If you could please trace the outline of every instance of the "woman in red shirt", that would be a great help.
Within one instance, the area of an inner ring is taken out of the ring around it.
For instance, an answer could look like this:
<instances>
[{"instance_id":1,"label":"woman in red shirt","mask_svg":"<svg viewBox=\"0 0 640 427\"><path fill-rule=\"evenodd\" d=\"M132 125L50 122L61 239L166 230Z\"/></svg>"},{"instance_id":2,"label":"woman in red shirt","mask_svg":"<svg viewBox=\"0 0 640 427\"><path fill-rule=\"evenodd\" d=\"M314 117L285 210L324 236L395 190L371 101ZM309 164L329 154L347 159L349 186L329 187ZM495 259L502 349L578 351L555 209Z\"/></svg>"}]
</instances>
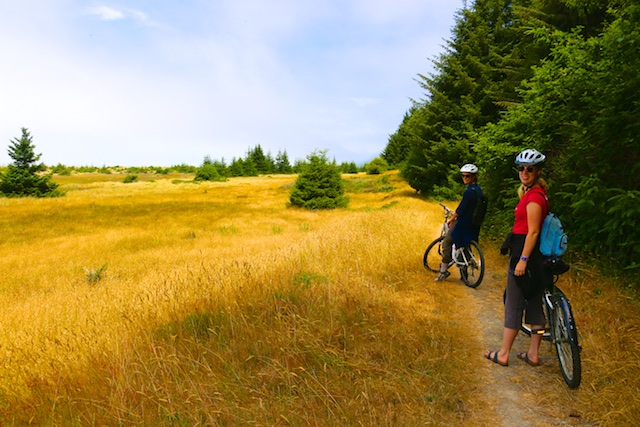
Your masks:
<instances>
[{"instance_id":1,"label":"woman in red shirt","mask_svg":"<svg viewBox=\"0 0 640 427\"><path fill-rule=\"evenodd\" d=\"M532 329L543 329L546 321L542 305L543 282L542 275L542 256L539 251L539 236L543 221L549 210L549 202L546 194L547 184L541 177L542 165L547 157L535 150L527 149L518 154L515 161L521 183L518 193L521 198L515 209L515 218L510 241L510 259L505 298L505 318L501 350L484 352L486 358L502 366L508 366L510 351L521 326L524 312L526 324L532 324ZM538 354L542 336L534 334L527 352L517 354L518 358L533 366L539 366ZM525 282L536 285L532 289L518 286Z\"/></svg>"}]
</instances>

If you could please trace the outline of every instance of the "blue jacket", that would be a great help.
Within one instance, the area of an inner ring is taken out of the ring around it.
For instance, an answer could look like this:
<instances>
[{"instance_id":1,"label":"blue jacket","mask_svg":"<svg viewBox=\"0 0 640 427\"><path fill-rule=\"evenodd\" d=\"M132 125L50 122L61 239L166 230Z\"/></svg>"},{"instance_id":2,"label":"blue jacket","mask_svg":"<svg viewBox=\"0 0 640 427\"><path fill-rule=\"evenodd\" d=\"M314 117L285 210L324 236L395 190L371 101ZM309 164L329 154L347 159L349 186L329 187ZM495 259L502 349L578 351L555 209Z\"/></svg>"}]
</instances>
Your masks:
<instances>
[{"instance_id":1,"label":"blue jacket","mask_svg":"<svg viewBox=\"0 0 640 427\"><path fill-rule=\"evenodd\" d=\"M466 246L473 240L478 241L480 228L472 223L473 213L478 202L483 193L480 187L476 184L470 184L465 191L461 201L456 210L457 216L458 214L457 222L451 234L453 240L457 247Z\"/></svg>"}]
</instances>

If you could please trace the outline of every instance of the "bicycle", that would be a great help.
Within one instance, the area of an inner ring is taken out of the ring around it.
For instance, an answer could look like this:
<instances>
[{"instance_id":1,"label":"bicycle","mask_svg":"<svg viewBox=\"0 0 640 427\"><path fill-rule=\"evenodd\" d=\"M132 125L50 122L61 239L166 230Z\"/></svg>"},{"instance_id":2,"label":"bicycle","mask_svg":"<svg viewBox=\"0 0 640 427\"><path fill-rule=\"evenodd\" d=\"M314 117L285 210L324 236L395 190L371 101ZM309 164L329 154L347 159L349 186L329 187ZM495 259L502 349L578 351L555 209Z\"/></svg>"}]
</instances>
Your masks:
<instances>
[{"instance_id":1,"label":"bicycle","mask_svg":"<svg viewBox=\"0 0 640 427\"><path fill-rule=\"evenodd\" d=\"M468 246L457 248L455 243L452 248L452 258L453 260L449 266L455 265L459 268L462 280L466 286L473 288L479 286L484 276L485 270L484 255L479 244L475 241L471 241ZM444 210L444 220L440 236L428 245L423 258L423 265L429 271L438 273L442 262L442 243L449 229L448 222L454 212L442 203L439 204Z\"/></svg>"},{"instance_id":2,"label":"bicycle","mask_svg":"<svg viewBox=\"0 0 640 427\"><path fill-rule=\"evenodd\" d=\"M527 335L536 334L542 335L543 340L550 341L555 346L562 374L565 381L569 388L577 388L581 381L581 347L578 342L578 334L577 329L569 300L556 284L560 275L568 271L569 266L559 259L552 258L544 260L544 266L547 283L543 295L543 301L547 318L547 326L543 329L534 329L523 323L521 328Z\"/></svg>"}]
</instances>

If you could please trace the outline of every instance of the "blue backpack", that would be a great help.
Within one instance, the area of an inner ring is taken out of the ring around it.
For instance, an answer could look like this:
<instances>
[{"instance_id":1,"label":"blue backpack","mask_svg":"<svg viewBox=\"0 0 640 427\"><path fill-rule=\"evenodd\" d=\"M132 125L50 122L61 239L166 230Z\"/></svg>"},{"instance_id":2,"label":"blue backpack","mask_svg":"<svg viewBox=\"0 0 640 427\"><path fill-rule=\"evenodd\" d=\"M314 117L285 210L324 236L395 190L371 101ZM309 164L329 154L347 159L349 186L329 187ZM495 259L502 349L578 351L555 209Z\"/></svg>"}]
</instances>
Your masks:
<instances>
[{"instance_id":1,"label":"blue backpack","mask_svg":"<svg viewBox=\"0 0 640 427\"><path fill-rule=\"evenodd\" d=\"M540 244L540 251L544 256L551 257L560 257L566 252L568 239L567 235L564 232L564 228L559 218L555 214L550 212L545 219L542 226L539 242Z\"/></svg>"}]
</instances>

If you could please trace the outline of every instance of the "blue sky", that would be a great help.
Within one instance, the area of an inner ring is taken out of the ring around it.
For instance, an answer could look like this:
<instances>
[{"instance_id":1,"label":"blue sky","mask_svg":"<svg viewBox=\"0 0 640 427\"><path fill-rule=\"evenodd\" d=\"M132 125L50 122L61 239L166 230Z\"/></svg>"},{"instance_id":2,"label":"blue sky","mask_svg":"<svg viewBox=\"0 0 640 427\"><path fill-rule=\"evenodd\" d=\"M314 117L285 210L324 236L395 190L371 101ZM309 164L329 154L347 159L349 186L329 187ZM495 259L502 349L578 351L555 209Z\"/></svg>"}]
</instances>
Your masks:
<instances>
[{"instance_id":1,"label":"blue sky","mask_svg":"<svg viewBox=\"0 0 640 427\"><path fill-rule=\"evenodd\" d=\"M432 70L431 61L444 51L445 39L450 38L456 11L463 7L463 0L125 0L108 1L66 0L6 0L0 6L0 165L11 162L6 149L13 138L20 137L22 127L29 128L40 159L48 165L169 166L182 163L199 165L206 155L229 162L233 157L245 157L248 148L258 145L274 156L283 149L292 161L302 159L315 150L328 150L329 158L361 164L378 156L412 104L410 100L425 97L415 78Z\"/></svg>"}]
</instances>

